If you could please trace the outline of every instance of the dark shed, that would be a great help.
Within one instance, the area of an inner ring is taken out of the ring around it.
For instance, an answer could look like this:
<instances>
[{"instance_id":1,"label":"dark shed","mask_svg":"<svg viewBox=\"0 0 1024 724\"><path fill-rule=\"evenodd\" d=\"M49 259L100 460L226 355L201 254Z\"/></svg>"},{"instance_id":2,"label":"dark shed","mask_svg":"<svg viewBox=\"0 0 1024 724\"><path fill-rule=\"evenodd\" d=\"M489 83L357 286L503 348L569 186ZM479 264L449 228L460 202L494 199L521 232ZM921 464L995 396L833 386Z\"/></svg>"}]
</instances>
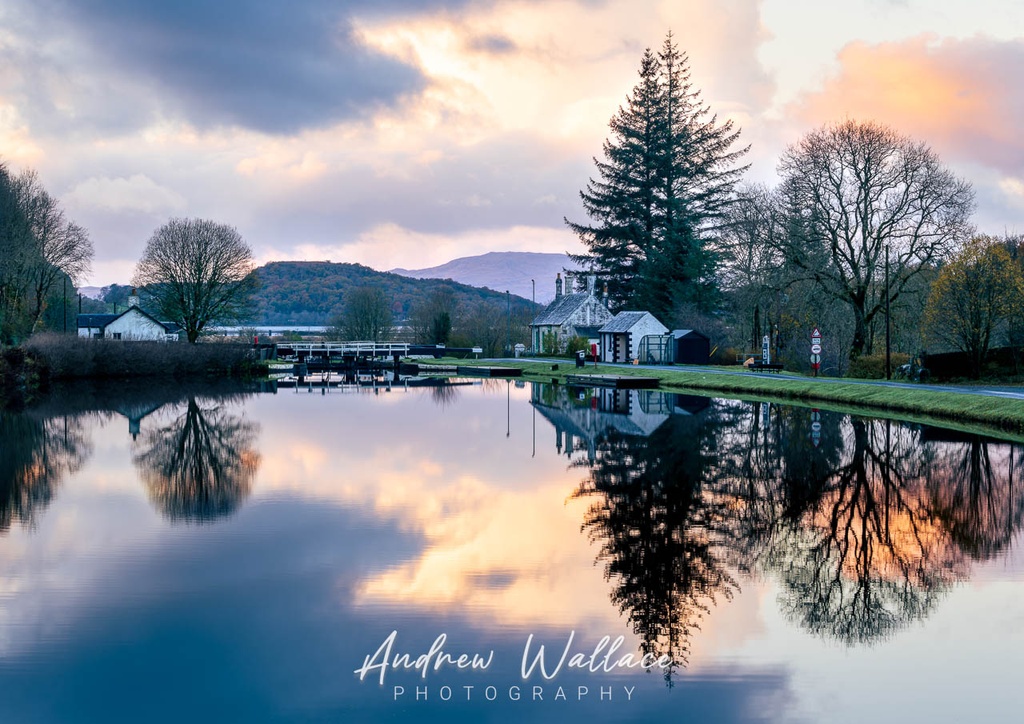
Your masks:
<instances>
[{"instance_id":1,"label":"dark shed","mask_svg":"<svg viewBox=\"0 0 1024 724\"><path fill-rule=\"evenodd\" d=\"M710 339L696 330L686 329L684 330L674 330L670 333L674 339L675 355L675 364L709 364L710 358Z\"/></svg>"}]
</instances>

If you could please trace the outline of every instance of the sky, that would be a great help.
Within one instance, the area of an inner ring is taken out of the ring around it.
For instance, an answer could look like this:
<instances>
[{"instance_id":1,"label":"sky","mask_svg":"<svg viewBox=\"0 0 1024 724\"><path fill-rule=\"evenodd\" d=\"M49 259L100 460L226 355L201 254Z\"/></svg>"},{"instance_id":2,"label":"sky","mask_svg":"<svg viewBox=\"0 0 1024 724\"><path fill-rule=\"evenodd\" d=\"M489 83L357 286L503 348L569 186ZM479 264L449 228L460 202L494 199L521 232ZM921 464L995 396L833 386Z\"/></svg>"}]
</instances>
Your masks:
<instances>
[{"instance_id":1,"label":"sky","mask_svg":"<svg viewBox=\"0 0 1024 724\"><path fill-rule=\"evenodd\" d=\"M0 160L15 172L32 167L71 218L88 229L97 253L85 284L127 283L150 235L171 217L202 217L237 227L258 261L298 259L361 263L377 269L421 268L488 251L580 251L563 218L585 219L578 194L592 175L612 118L632 90L645 47L659 48L669 30L689 59L693 82L714 114L735 122L749 148L746 181L775 184L778 156L810 130L847 119L876 120L930 146L953 172L972 183L976 194L975 224L983 233L1024 233L1024 38L1024 4L1011 0L350 0L0 0Z\"/></svg>"}]
</instances>

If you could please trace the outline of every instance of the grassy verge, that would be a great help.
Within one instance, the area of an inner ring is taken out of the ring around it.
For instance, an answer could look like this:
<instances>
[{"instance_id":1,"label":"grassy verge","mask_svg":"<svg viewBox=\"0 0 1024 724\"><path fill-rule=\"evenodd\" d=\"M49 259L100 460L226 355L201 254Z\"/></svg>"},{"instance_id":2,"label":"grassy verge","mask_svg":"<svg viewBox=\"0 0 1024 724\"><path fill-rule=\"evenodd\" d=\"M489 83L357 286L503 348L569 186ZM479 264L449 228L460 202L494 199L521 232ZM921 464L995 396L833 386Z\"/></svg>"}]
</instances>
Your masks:
<instances>
[{"instance_id":1,"label":"grassy verge","mask_svg":"<svg viewBox=\"0 0 1024 724\"><path fill-rule=\"evenodd\" d=\"M753 373L734 375L706 372L699 369L589 366L577 371L573 361L559 362L559 370L552 370L552 363L521 361L515 363L459 360L459 365L512 366L522 369L525 377L539 381L564 383L566 374L609 374L659 378L661 390L682 393L702 392L737 399L786 403L850 413L919 422L986 434L1000 433L1000 437L1024 442L1024 401L970 394L841 382L825 382L808 378L794 379L757 375ZM456 364L455 360L436 360L440 364Z\"/></svg>"}]
</instances>

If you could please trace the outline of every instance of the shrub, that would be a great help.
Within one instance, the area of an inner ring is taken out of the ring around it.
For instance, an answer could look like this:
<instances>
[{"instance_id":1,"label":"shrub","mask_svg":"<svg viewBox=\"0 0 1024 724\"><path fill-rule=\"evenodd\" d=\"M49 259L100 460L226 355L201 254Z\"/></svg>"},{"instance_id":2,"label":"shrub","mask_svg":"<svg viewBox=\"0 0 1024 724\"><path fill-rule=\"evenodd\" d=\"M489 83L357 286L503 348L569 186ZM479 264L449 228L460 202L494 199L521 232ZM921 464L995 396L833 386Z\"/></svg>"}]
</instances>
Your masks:
<instances>
[{"instance_id":1,"label":"shrub","mask_svg":"<svg viewBox=\"0 0 1024 724\"><path fill-rule=\"evenodd\" d=\"M851 361L846 376L851 378L872 379L885 379L885 354L881 354L863 355ZM901 365L909 363L910 355L903 353L891 353L891 367L893 372Z\"/></svg>"},{"instance_id":2,"label":"shrub","mask_svg":"<svg viewBox=\"0 0 1024 724\"><path fill-rule=\"evenodd\" d=\"M33 336L24 346L26 351L51 378L111 378L165 376L189 377L204 376L251 375L266 371L266 365L253 360L251 345L226 343L192 345L181 342L131 341L81 338L52 334Z\"/></svg>"}]
</instances>

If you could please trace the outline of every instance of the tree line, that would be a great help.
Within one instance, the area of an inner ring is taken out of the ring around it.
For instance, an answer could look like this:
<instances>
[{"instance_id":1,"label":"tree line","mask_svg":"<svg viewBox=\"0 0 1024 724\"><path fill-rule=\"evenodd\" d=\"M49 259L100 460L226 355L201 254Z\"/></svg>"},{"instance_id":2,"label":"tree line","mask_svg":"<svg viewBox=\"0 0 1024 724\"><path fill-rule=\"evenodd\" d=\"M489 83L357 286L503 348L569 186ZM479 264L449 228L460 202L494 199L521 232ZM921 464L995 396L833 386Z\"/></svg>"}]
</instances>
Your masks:
<instances>
[{"instance_id":1,"label":"tree line","mask_svg":"<svg viewBox=\"0 0 1024 724\"><path fill-rule=\"evenodd\" d=\"M839 373L882 350L887 316L894 348L914 354L924 349L958 349L971 354L973 373L980 373L989 346L997 342L1021 345L1011 299L1022 290L1017 239L980 236L970 222L975 200L971 185L950 172L928 146L879 123L847 120L816 128L787 148L776 166L780 181L776 187L743 183L747 146L739 145L740 131L711 112L692 83L688 61L669 32L658 54L648 49L641 59L638 82L613 119L594 175L581 193L586 222L565 221L586 247L575 260L607 282L612 309L648 309L671 327L700 327L722 347L739 352L759 350L764 334L789 365L806 366L807 341L814 326L825 331L830 366Z\"/></svg>"},{"instance_id":2,"label":"tree line","mask_svg":"<svg viewBox=\"0 0 1024 724\"><path fill-rule=\"evenodd\" d=\"M86 230L66 217L59 203L42 185L35 171L27 170L14 176L4 165L0 164L0 344L16 344L35 331L46 328L59 329L65 324L69 313L66 302L68 288L73 295L75 284L87 273L93 254L93 247Z\"/></svg>"}]
</instances>

